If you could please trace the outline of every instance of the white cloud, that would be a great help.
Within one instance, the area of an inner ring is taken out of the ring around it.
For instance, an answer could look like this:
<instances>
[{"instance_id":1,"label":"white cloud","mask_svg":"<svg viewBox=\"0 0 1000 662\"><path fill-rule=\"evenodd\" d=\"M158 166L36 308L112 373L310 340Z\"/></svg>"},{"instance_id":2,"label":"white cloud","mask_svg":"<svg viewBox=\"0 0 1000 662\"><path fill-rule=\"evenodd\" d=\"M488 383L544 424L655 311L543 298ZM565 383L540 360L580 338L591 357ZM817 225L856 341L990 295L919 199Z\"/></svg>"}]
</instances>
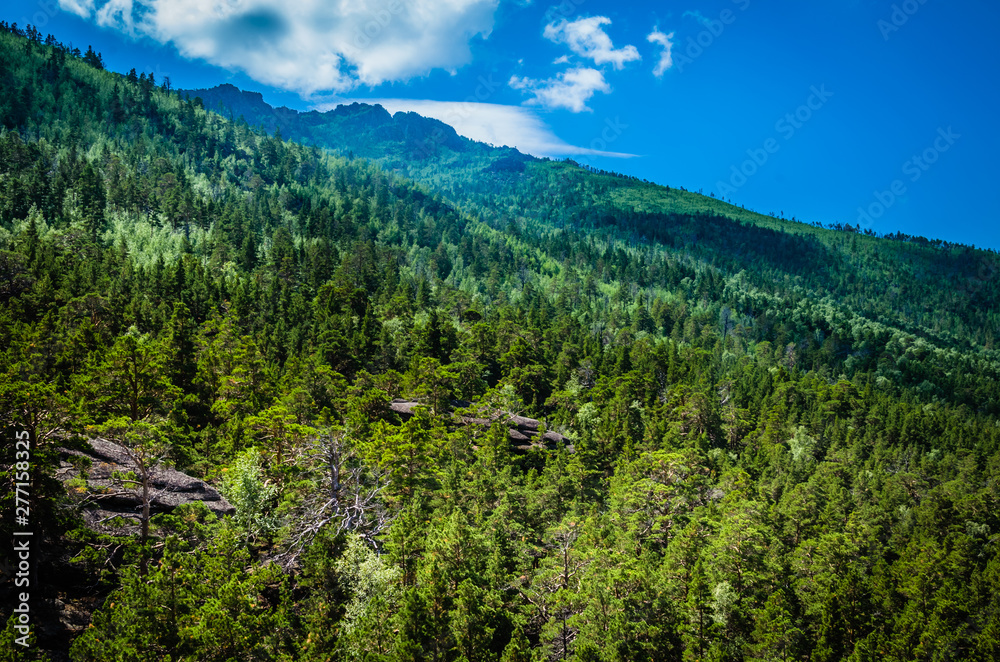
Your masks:
<instances>
[{"instance_id":1,"label":"white cloud","mask_svg":"<svg viewBox=\"0 0 1000 662\"><path fill-rule=\"evenodd\" d=\"M555 65L562 64L566 64L570 61L568 56L564 55L563 55L553 61L554 66Z\"/></svg>"},{"instance_id":2,"label":"white cloud","mask_svg":"<svg viewBox=\"0 0 1000 662\"><path fill-rule=\"evenodd\" d=\"M469 41L478 36L487 37L491 33L498 0L242 0L135 0L105 0L95 12L92 0L58 0L64 9L132 34L141 34L175 46L184 57L204 60L231 70L240 70L259 82L309 96L326 91L343 92L361 85L373 86L384 82L409 80L437 69L453 71L471 60Z\"/></svg>"},{"instance_id":3,"label":"white cloud","mask_svg":"<svg viewBox=\"0 0 1000 662\"><path fill-rule=\"evenodd\" d=\"M612 23L609 18L601 16L583 18L570 22L565 19L550 24L545 27L543 34L546 38L555 43L566 44L575 54L592 59L596 65L611 63L617 69L622 69L626 62L642 59L634 46L628 45L620 49L615 49L610 38L601 26Z\"/></svg>"},{"instance_id":4,"label":"white cloud","mask_svg":"<svg viewBox=\"0 0 1000 662\"><path fill-rule=\"evenodd\" d=\"M711 25L711 20L706 17L697 10L687 10L682 15L683 18L692 18L707 27Z\"/></svg>"},{"instance_id":5,"label":"white cloud","mask_svg":"<svg viewBox=\"0 0 1000 662\"><path fill-rule=\"evenodd\" d=\"M652 43L659 44L662 48L658 61L653 71L655 77L662 77L664 73L673 66L672 56L672 52L674 33L665 34L656 29L647 36L647 40Z\"/></svg>"},{"instance_id":6,"label":"white cloud","mask_svg":"<svg viewBox=\"0 0 1000 662\"><path fill-rule=\"evenodd\" d=\"M96 19L97 23L102 26L115 28L132 36L136 36L135 25L133 17L134 11L132 0L108 0L101 8L97 10Z\"/></svg>"},{"instance_id":7,"label":"white cloud","mask_svg":"<svg viewBox=\"0 0 1000 662\"><path fill-rule=\"evenodd\" d=\"M564 108L574 112L579 112L592 110L585 104L597 92L609 93L611 89L600 70L578 67L558 74L556 77L540 81L523 77L512 76L508 83L512 88L534 94L525 103L531 105L538 105L549 109Z\"/></svg>"},{"instance_id":8,"label":"white cloud","mask_svg":"<svg viewBox=\"0 0 1000 662\"><path fill-rule=\"evenodd\" d=\"M68 11L84 18L88 18L94 10L94 4L93 0L59 0L58 3L63 10Z\"/></svg>"},{"instance_id":9,"label":"white cloud","mask_svg":"<svg viewBox=\"0 0 1000 662\"><path fill-rule=\"evenodd\" d=\"M316 110L327 110L351 101L381 105L391 113L402 112L415 112L421 115L437 119L453 127L459 134L471 139L499 146L505 145L515 147L524 153L552 157L585 155L626 158L636 156L631 154L596 150L572 145L557 137L549 127L531 110L523 107L473 102L448 102L429 100L399 99L353 99L348 101L318 105Z\"/></svg>"}]
</instances>

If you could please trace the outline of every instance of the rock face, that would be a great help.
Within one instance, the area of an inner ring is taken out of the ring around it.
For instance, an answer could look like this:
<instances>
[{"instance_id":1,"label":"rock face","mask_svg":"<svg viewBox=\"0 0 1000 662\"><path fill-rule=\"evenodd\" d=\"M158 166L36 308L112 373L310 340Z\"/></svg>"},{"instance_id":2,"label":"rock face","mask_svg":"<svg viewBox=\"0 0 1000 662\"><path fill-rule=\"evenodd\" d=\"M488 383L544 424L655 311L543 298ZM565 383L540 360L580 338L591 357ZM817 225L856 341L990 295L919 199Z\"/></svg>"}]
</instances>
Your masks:
<instances>
[{"instance_id":1,"label":"rock face","mask_svg":"<svg viewBox=\"0 0 1000 662\"><path fill-rule=\"evenodd\" d=\"M382 105L360 103L342 104L331 110L301 112L285 107L273 107L265 102L261 93L240 90L229 83L207 89L180 90L192 98L201 98L206 109L234 119L241 116L252 126L262 125L271 135L278 129L284 138L353 152L359 156L377 159L399 150L410 160L423 160L439 152L444 155L463 152L472 148L473 142L459 135L454 128L438 120L410 112L389 113ZM511 150L515 157L529 160L533 158Z\"/></svg>"},{"instance_id":2,"label":"rock face","mask_svg":"<svg viewBox=\"0 0 1000 662\"><path fill-rule=\"evenodd\" d=\"M542 424L537 420L521 416L513 416L501 411L480 412L486 413L487 417L458 416L456 421L463 424L489 427L493 422L498 421L505 423L508 427L508 436L514 449L522 451L526 451L534 447L541 447L552 448L564 446L572 451L573 447L564 435L551 431L546 431L544 435L539 436L539 430ZM396 399L389 404L391 409L405 421L413 415L413 408L424 405L419 402ZM471 403L457 403L466 407Z\"/></svg>"},{"instance_id":3,"label":"rock face","mask_svg":"<svg viewBox=\"0 0 1000 662\"><path fill-rule=\"evenodd\" d=\"M103 439L92 439L88 451L82 451L63 449L59 477L65 482L75 478L85 477L87 482L87 500L97 506L84 508L84 518L88 525L100 529L106 528L100 523L113 519L115 515L134 516L142 512L141 501L130 491L122 490L120 485L112 477L113 472L126 472L135 470L133 462L121 446ZM235 509L217 490L201 480L171 468L161 467L154 470L152 475L151 510L152 514L170 512L180 505L186 503L201 502L218 517L234 513ZM81 471L80 466L88 460L90 465Z\"/></svg>"}]
</instances>

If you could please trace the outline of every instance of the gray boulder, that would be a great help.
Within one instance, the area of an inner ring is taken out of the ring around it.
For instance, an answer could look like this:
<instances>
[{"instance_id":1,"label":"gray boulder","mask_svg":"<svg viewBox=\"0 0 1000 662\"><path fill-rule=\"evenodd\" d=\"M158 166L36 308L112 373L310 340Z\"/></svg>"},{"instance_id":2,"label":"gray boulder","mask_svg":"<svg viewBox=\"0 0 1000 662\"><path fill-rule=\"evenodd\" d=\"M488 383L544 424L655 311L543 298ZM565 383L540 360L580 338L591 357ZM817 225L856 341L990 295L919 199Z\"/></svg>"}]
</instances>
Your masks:
<instances>
[{"instance_id":1,"label":"gray boulder","mask_svg":"<svg viewBox=\"0 0 1000 662\"><path fill-rule=\"evenodd\" d=\"M135 471L135 466L123 447L104 439L91 439L86 450L61 449L59 478L65 483L73 481L68 488L81 499L85 521L95 529L106 530L104 523L117 520L116 515L133 520L142 510L141 502L134 490L122 489L121 483L114 478L113 473ZM234 514L235 509L216 489L204 481L166 466L158 466L152 471L150 509L153 514L171 512L182 504L201 502L218 517ZM79 478L86 479L86 488L81 486Z\"/></svg>"}]
</instances>

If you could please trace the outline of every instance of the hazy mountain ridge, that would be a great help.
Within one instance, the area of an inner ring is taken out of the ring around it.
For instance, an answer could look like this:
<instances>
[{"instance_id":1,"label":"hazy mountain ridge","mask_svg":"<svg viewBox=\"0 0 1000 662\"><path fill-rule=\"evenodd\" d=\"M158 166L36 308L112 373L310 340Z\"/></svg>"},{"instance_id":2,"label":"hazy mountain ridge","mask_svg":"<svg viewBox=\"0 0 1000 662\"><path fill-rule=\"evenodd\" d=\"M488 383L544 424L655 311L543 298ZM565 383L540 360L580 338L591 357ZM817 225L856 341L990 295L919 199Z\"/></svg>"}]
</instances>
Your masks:
<instances>
[{"instance_id":1,"label":"hazy mountain ridge","mask_svg":"<svg viewBox=\"0 0 1000 662\"><path fill-rule=\"evenodd\" d=\"M453 152L461 153L477 147L481 149L488 147L458 135L452 127L437 120L423 117L415 113L398 112L392 115L381 106L355 102L342 105L325 112L314 111L302 112L284 107L275 108L265 102L261 93L242 91L230 84L224 84L210 89L182 90L181 93L202 99L205 107L235 120L242 116L252 127L262 126L269 134L279 130L284 138L353 153L366 158L383 159L397 151L399 142L402 146L401 158L421 160Z\"/></svg>"}]
</instances>

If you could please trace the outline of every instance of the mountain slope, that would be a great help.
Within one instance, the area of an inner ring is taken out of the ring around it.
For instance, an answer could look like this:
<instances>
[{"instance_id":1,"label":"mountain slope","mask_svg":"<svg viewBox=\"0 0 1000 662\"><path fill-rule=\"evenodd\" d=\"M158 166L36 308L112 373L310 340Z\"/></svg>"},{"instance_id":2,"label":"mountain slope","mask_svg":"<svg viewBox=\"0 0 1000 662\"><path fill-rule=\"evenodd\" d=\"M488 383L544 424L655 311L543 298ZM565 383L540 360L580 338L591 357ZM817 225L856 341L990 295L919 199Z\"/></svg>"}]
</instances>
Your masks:
<instances>
[{"instance_id":1,"label":"mountain slope","mask_svg":"<svg viewBox=\"0 0 1000 662\"><path fill-rule=\"evenodd\" d=\"M372 158L417 180L465 211L501 229L513 222L540 223L540 231L573 229L606 235L611 240L632 245L636 238L692 254L732 276L758 260L766 271L761 279L747 273L756 287L776 295L775 283L791 277L805 290L784 305L794 306L803 296L814 303L831 297L861 318L851 326L877 324L920 338L941 349L992 348L999 332L1000 262L996 253L915 237L894 234L891 241L852 231L832 230L755 213L711 197L602 172L587 171L570 162L561 163L524 157L515 151L494 148L456 136L449 126L408 113L391 117L380 107L355 104L324 113L303 113L269 107L260 96L226 85L188 93L202 96L208 107L241 114L273 131L323 147ZM407 135L400 124L421 127ZM831 329L815 325L812 330L828 334ZM788 287L779 287L782 299L788 296Z\"/></svg>"},{"instance_id":2,"label":"mountain slope","mask_svg":"<svg viewBox=\"0 0 1000 662\"><path fill-rule=\"evenodd\" d=\"M516 163L484 145L408 161L406 128L369 107L349 111L388 129L365 138L375 161L280 139L209 111L143 76L104 72L98 57L0 25L0 411L9 433L28 436L29 461L12 442L0 445L0 531L33 530L31 617L40 650L72 660L507 660L834 660L993 659L999 649L1000 403L993 338L997 312L992 254L961 247L889 240L748 216L709 198L547 160ZM169 464L218 488L237 511L221 521L196 504L146 516L142 467ZM107 472L60 465L61 447L98 435L144 459L133 472ZM3 651L16 650L13 610L19 588L7 572L0 583ZM131 522L82 518L107 498L136 503ZM18 524L15 484L30 472L30 524ZM531 417L531 433L553 443L536 445L516 428ZM414 178L381 167L393 159ZM17 567L7 545L0 567Z\"/></svg>"}]
</instances>

